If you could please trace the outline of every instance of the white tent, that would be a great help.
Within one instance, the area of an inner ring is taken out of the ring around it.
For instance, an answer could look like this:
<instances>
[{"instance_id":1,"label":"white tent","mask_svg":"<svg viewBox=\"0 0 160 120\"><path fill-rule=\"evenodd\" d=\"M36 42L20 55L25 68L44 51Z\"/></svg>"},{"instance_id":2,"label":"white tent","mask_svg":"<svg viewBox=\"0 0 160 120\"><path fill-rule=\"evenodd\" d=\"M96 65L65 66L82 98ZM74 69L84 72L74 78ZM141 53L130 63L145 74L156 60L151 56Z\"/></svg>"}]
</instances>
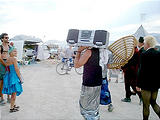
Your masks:
<instances>
[{"instance_id":1,"label":"white tent","mask_svg":"<svg viewBox=\"0 0 160 120\"><path fill-rule=\"evenodd\" d=\"M54 47L57 48L55 47L62 48L66 48L67 44L67 42L66 41L54 40L50 40L46 41L43 45L45 45L51 47L49 46Z\"/></svg>"},{"instance_id":2,"label":"white tent","mask_svg":"<svg viewBox=\"0 0 160 120\"><path fill-rule=\"evenodd\" d=\"M49 58L50 56L49 52L47 48L48 47L44 45L40 45L39 44L38 49L37 59L41 60L45 60Z\"/></svg>"},{"instance_id":3,"label":"white tent","mask_svg":"<svg viewBox=\"0 0 160 120\"><path fill-rule=\"evenodd\" d=\"M24 41L25 44L33 44L42 42L43 41L39 38L37 38L34 36L21 35L17 35L15 36L10 40L15 41Z\"/></svg>"},{"instance_id":4,"label":"white tent","mask_svg":"<svg viewBox=\"0 0 160 120\"><path fill-rule=\"evenodd\" d=\"M22 61L23 55L23 49L24 41L10 41L13 42L15 47L16 47L17 51L17 59L18 61Z\"/></svg>"},{"instance_id":5,"label":"white tent","mask_svg":"<svg viewBox=\"0 0 160 120\"><path fill-rule=\"evenodd\" d=\"M143 26L141 25L133 35L135 36L138 41L139 39L139 37L144 37L148 35L151 35L155 37L158 43L160 43L160 33L149 33L145 30Z\"/></svg>"},{"instance_id":6,"label":"white tent","mask_svg":"<svg viewBox=\"0 0 160 120\"><path fill-rule=\"evenodd\" d=\"M150 34L145 30L143 26L141 25L134 34L133 34L136 39L139 40L140 37L144 37Z\"/></svg>"}]
</instances>

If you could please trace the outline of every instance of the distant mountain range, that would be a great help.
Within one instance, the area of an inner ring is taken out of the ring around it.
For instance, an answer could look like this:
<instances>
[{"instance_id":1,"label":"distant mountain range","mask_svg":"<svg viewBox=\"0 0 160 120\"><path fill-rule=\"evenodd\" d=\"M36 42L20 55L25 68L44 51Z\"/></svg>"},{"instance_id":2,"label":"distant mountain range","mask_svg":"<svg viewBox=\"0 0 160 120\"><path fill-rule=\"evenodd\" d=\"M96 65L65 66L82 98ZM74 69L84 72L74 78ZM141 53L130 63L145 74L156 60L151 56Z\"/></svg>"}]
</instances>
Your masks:
<instances>
[{"instance_id":1,"label":"distant mountain range","mask_svg":"<svg viewBox=\"0 0 160 120\"><path fill-rule=\"evenodd\" d=\"M160 44L160 33L150 33L150 35L154 36L159 44Z\"/></svg>"},{"instance_id":2,"label":"distant mountain range","mask_svg":"<svg viewBox=\"0 0 160 120\"><path fill-rule=\"evenodd\" d=\"M159 45L160 43L160 33L149 33L149 35L151 35L155 37ZM109 41L109 45L115 42L116 41ZM118 39L117 38L117 40L118 40Z\"/></svg>"},{"instance_id":3,"label":"distant mountain range","mask_svg":"<svg viewBox=\"0 0 160 120\"><path fill-rule=\"evenodd\" d=\"M143 26L143 25L140 25L140 27L136 31L134 34L132 34L138 41L140 37L145 37L145 36L151 35L155 37L159 45L160 44L160 33L150 33L146 31ZM112 44L114 41L109 41L109 45ZM123 35L122 37L124 37ZM126 35L127 36L127 35ZM120 39L120 38L119 38ZM118 40L118 39L117 40ZM116 41L116 40L115 40Z\"/></svg>"}]
</instances>

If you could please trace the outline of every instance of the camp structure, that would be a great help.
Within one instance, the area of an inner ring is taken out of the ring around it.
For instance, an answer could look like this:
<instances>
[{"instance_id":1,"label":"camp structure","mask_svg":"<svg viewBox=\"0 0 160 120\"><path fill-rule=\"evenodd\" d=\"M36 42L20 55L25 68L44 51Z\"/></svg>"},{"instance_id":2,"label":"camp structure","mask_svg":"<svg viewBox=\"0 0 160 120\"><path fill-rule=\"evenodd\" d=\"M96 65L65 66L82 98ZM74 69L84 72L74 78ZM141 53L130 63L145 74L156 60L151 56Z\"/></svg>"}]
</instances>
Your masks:
<instances>
[{"instance_id":1,"label":"camp structure","mask_svg":"<svg viewBox=\"0 0 160 120\"><path fill-rule=\"evenodd\" d=\"M21 35L16 35L16 36L10 39L10 41L14 43L14 45L17 49L18 53L18 59L19 61L23 61L23 59L33 59L33 56L35 60L36 59L38 52L38 48L39 44L43 41L42 40L33 36Z\"/></svg>"},{"instance_id":2,"label":"camp structure","mask_svg":"<svg viewBox=\"0 0 160 120\"><path fill-rule=\"evenodd\" d=\"M143 25L141 25L133 35L138 41L140 37L144 37L150 34L144 29Z\"/></svg>"},{"instance_id":3,"label":"camp structure","mask_svg":"<svg viewBox=\"0 0 160 120\"><path fill-rule=\"evenodd\" d=\"M150 33L145 30L143 26L144 25L140 25L140 26L137 30L133 35L138 41L140 37L144 37L148 35L151 35L155 37L158 43L160 43L160 33Z\"/></svg>"}]
</instances>

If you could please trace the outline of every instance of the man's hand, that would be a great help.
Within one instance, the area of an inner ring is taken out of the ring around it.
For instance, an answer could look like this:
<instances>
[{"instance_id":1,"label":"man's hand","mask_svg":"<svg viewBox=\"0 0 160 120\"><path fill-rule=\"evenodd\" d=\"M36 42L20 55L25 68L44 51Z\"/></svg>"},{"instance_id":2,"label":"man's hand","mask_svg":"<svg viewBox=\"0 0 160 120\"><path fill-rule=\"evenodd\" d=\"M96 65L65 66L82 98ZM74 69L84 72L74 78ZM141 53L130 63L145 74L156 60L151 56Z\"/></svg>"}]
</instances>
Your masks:
<instances>
[{"instance_id":1,"label":"man's hand","mask_svg":"<svg viewBox=\"0 0 160 120\"><path fill-rule=\"evenodd\" d=\"M89 48L85 46L81 46L78 48L78 52L82 52L83 50Z\"/></svg>"}]
</instances>

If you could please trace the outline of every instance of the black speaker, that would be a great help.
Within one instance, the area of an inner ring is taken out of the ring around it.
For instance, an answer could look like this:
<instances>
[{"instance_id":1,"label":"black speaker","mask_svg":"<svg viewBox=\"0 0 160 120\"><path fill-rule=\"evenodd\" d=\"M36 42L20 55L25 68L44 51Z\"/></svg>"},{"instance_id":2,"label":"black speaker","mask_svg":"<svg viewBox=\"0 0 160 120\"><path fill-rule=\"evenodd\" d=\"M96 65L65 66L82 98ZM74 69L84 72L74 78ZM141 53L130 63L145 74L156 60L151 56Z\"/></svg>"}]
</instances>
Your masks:
<instances>
[{"instance_id":1,"label":"black speaker","mask_svg":"<svg viewBox=\"0 0 160 120\"><path fill-rule=\"evenodd\" d=\"M67 42L67 43L71 44L75 44L78 43L79 30L75 29L71 29L68 31Z\"/></svg>"},{"instance_id":2,"label":"black speaker","mask_svg":"<svg viewBox=\"0 0 160 120\"><path fill-rule=\"evenodd\" d=\"M101 30L96 30L95 33L93 43L94 45L101 46L105 45L107 41L106 41L108 38L107 39L108 35L107 31Z\"/></svg>"}]
</instances>

